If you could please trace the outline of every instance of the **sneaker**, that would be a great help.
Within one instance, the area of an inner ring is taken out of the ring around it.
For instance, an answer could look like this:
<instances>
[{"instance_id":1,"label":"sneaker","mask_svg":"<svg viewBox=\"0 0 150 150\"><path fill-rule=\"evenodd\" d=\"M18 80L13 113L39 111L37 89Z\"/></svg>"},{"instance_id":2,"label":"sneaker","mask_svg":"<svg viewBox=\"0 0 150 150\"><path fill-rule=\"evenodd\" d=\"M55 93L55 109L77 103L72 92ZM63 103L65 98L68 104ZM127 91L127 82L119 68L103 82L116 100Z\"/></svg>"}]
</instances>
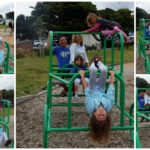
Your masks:
<instances>
[{"instance_id":1,"label":"sneaker","mask_svg":"<svg viewBox=\"0 0 150 150\"><path fill-rule=\"evenodd\" d=\"M5 144L6 148L7 147L12 143L12 139L8 139Z\"/></svg>"}]
</instances>

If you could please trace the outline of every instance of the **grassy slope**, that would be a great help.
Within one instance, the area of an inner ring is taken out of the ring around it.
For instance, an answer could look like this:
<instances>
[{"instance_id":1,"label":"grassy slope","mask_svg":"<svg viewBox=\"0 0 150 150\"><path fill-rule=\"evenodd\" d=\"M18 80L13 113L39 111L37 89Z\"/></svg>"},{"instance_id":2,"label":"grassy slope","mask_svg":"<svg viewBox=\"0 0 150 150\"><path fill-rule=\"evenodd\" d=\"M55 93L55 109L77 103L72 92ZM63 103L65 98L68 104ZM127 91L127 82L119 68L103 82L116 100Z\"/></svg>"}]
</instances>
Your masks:
<instances>
[{"instance_id":1,"label":"grassy slope","mask_svg":"<svg viewBox=\"0 0 150 150\"><path fill-rule=\"evenodd\" d=\"M37 57L32 57L21 59L17 59L16 63L17 63L17 85L17 97L25 95L37 93L43 89L44 88L45 88L48 78L48 71L49 67L48 66L49 58L50 57L46 56L41 58ZM125 49L124 58L125 59L124 61L125 63L129 62L133 62L134 56L134 54L133 47L129 47L128 49ZM88 55L89 61L94 55L98 54L98 51L91 51L87 53ZM116 50L115 55L115 64L119 64L119 50ZM110 63L111 57L111 51L108 51L107 59L107 63ZM54 56L54 62L52 63L56 63L56 59ZM101 51L101 56L103 56L102 53L104 51Z\"/></svg>"}]
</instances>

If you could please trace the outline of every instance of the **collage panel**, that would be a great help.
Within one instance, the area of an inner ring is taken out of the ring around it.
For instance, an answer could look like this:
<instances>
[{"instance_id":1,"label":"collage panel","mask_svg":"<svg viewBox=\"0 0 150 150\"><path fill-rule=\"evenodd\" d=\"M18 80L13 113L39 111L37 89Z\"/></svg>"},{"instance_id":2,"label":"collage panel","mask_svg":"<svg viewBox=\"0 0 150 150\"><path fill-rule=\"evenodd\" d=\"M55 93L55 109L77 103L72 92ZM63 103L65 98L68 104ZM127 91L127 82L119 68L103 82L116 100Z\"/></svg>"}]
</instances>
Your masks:
<instances>
[{"instance_id":1,"label":"collage panel","mask_svg":"<svg viewBox=\"0 0 150 150\"><path fill-rule=\"evenodd\" d=\"M5 75L0 75L0 148L14 148L14 115L14 77L13 75L3 76Z\"/></svg>"},{"instance_id":2,"label":"collage panel","mask_svg":"<svg viewBox=\"0 0 150 150\"><path fill-rule=\"evenodd\" d=\"M43 2L37 1L27 3L26 5L22 2L16 2L16 53L17 57L16 62L16 77L17 75L16 88L17 103L16 110L16 147L19 148L108 148L134 148L134 109L133 105L134 101L134 2Z\"/></svg>"},{"instance_id":3,"label":"collage panel","mask_svg":"<svg viewBox=\"0 0 150 150\"><path fill-rule=\"evenodd\" d=\"M150 74L150 7L148 7L150 4L150 2L137 2L136 5L136 48L136 73L139 74Z\"/></svg>"},{"instance_id":4,"label":"collage panel","mask_svg":"<svg viewBox=\"0 0 150 150\"><path fill-rule=\"evenodd\" d=\"M12 0L10 1L2 1L0 5L0 74L14 74L14 3Z\"/></svg>"},{"instance_id":5,"label":"collage panel","mask_svg":"<svg viewBox=\"0 0 150 150\"><path fill-rule=\"evenodd\" d=\"M149 131L150 125L150 76L138 75L137 74L136 81L136 148L149 148L150 146L150 145L149 141L145 140L148 139L150 136L150 129Z\"/></svg>"}]
</instances>

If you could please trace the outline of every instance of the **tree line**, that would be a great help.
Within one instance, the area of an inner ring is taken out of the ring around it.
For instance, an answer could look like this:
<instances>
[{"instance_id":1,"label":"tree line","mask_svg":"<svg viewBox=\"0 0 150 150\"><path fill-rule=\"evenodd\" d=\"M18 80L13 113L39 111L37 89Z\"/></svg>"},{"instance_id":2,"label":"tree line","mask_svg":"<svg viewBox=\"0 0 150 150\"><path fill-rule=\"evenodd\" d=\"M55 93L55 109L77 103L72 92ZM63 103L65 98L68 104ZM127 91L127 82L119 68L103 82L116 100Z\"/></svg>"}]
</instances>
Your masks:
<instances>
[{"instance_id":1,"label":"tree line","mask_svg":"<svg viewBox=\"0 0 150 150\"><path fill-rule=\"evenodd\" d=\"M141 8L137 7L136 10L136 23L137 29L138 31L139 21L139 20L144 18L145 19L150 19L150 14L148 12Z\"/></svg>"},{"instance_id":2,"label":"tree line","mask_svg":"<svg viewBox=\"0 0 150 150\"><path fill-rule=\"evenodd\" d=\"M145 79L138 77L136 79L136 87L139 88L150 88L150 83L148 83Z\"/></svg>"},{"instance_id":3,"label":"tree line","mask_svg":"<svg viewBox=\"0 0 150 150\"><path fill-rule=\"evenodd\" d=\"M40 36L47 37L48 33L48 31L52 30L53 31L83 31L87 29L88 28L86 22L86 17L89 12L94 12L98 15L102 17L107 19L116 21L121 24L121 25L125 31L126 32L134 31L134 16L132 15L132 11L128 9L120 9L116 11L112 9L108 8L101 10L97 10L96 5L90 2L38 2L35 7L31 13L31 16L25 16L21 14L17 17L16 24L17 28L16 31L16 35L17 39L23 40L28 39L36 39Z\"/></svg>"}]
</instances>

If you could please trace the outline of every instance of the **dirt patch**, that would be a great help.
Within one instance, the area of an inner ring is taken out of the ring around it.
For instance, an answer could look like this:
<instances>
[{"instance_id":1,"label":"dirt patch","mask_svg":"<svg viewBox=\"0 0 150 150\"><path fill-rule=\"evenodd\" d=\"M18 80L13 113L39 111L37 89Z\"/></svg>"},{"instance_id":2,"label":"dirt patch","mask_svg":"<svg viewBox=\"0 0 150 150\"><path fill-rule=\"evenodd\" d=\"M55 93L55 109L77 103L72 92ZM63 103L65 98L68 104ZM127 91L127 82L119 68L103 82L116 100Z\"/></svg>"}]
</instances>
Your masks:
<instances>
[{"instance_id":1,"label":"dirt patch","mask_svg":"<svg viewBox=\"0 0 150 150\"><path fill-rule=\"evenodd\" d=\"M43 110L46 98L46 95L42 96L40 96L28 101L27 102L17 106L16 115L17 113L17 119L16 124L17 130L16 134L17 148L38 148L42 147L43 133ZM108 143L106 144L97 144L92 141L87 135L87 132L69 132L53 133L49 135L49 147L56 148L101 148L105 147L110 148L110 147L119 148L132 148L133 146L130 136L130 135L129 131L112 131L110 139ZM126 96L125 107L128 111L130 107L133 102L133 89L134 77L133 78L134 73L133 70L134 64L132 63L128 64L125 64L125 69L126 91ZM88 126L89 118L84 107L85 106L81 107L73 107L72 112L72 125L75 126L81 126L83 127ZM53 113L53 126L62 127L66 126L66 117L67 111L65 107L54 107L52 111ZM112 119L112 125L119 125L120 113L120 112L115 106L110 114ZM63 102L66 101L66 98L54 98L54 102L61 101ZM85 98L81 98L77 101L83 103ZM58 88L53 91L57 93L62 89ZM128 120L129 119L125 118L125 124L128 125Z\"/></svg>"}]
</instances>

